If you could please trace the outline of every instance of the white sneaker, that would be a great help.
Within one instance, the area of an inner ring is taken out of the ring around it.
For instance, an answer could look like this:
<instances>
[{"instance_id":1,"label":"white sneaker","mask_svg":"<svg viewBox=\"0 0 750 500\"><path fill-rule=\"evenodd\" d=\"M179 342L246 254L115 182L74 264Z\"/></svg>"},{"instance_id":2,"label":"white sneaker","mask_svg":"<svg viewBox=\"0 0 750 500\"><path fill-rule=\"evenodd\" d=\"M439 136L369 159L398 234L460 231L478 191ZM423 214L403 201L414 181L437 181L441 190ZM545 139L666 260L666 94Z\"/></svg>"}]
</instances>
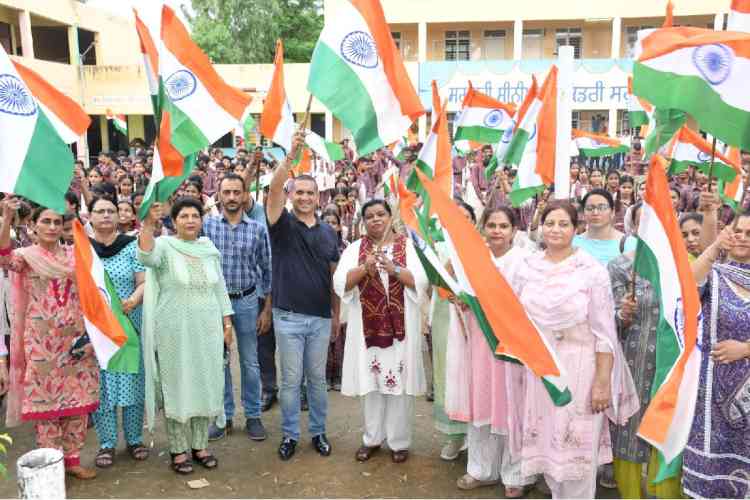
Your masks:
<instances>
[{"instance_id":1,"label":"white sneaker","mask_svg":"<svg viewBox=\"0 0 750 500\"><path fill-rule=\"evenodd\" d=\"M452 461L457 459L461 452L467 449L466 439L462 438L456 439L451 439L446 442L441 451L440 458L446 461Z\"/></svg>"}]
</instances>

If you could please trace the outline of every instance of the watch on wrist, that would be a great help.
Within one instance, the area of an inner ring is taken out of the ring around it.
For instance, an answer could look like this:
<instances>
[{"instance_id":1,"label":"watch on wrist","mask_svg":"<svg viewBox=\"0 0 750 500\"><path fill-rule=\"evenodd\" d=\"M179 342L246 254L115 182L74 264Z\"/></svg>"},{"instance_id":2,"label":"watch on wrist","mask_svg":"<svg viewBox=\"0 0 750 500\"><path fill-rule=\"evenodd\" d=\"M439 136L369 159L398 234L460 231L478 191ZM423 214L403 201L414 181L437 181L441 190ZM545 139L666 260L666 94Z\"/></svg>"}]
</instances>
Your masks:
<instances>
[{"instance_id":1,"label":"watch on wrist","mask_svg":"<svg viewBox=\"0 0 750 500\"><path fill-rule=\"evenodd\" d=\"M396 265L394 271L394 275L398 278L400 275L402 269L400 266Z\"/></svg>"}]
</instances>

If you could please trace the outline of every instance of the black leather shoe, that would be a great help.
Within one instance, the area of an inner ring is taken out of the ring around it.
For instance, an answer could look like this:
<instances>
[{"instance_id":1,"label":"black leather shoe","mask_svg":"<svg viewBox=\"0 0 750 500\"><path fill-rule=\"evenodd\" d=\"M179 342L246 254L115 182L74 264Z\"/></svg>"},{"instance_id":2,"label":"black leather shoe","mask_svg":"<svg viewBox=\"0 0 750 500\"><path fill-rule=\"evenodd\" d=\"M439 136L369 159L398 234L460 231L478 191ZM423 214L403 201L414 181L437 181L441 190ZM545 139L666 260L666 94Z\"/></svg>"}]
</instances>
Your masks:
<instances>
[{"instance_id":1,"label":"black leather shoe","mask_svg":"<svg viewBox=\"0 0 750 500\"><path fill-rule=\"evenodd\" d=\"M264 392L261 399L261 409L263 413L271 409L273 405L277 400L277 396L275 392L268 393Z\"/></svg>"},{"instance_id":2,"label":"black leather shoe","mask_svg":"<svg viewBox=\"0 0 750 500\"><path fill-rule=\"evenodd\" d=\"M282 461L287 461L295 454L297 441L290 438L284 438L281 443L278 450L279 455Z\"/></svg>"},{"instance_id":3,"label":"black leather shoe","mask_svg":"<svg viewBox=\"0 0 750 500\"><path fill-rule=\"evenodd\" d=\"M328 456L331 454L332 448L325 434L320 434L320 435L313 437L312 440L313 445L317 452L322 456Z\"/></svg>"}]
</instances>

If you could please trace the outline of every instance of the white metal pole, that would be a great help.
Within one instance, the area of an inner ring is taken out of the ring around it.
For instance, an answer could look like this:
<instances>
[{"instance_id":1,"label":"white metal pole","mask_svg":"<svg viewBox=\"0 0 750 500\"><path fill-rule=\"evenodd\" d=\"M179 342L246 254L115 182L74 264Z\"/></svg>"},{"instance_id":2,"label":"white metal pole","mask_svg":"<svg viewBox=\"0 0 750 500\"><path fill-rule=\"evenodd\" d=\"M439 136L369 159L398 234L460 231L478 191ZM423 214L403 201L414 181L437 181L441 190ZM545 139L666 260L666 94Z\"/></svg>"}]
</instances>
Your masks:
<instances>
[{"instance_id":1,"label":"white metal pole","mask_svg":"<svg viewBox=\"0 0 750 500\"><path fill-rule=\"evenodd\" d=\"M558 73L557 114L557 131L555 171L555 198L568 200L570 196L570 158L569 154L572 137L572 111L571 107L572 101L572 86L574 67L574 47L567 45L558 47Z\"/></svg>"}]
</instances>

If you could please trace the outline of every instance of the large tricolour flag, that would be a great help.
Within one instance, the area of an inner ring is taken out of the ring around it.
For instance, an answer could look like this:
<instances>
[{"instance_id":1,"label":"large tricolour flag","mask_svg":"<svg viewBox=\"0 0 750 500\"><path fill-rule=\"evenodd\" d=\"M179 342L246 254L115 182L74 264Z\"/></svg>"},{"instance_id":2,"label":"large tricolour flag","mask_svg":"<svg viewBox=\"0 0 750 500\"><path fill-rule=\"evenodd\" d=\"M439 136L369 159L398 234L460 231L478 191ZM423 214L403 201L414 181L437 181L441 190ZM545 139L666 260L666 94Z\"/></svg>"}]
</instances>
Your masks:
<instances>
[{"instance_id":1,"label":"large tricolour flag","mask_svg":"<svg viewBox=\"0 0 750 500\"><path fill-rule=\"evenodd\" d=\"M552 347L530 318L510 286L494 264L486 245L478 231L463 214L447 194L434 182L419 172L420 177L442 227L446 245L459 289L458 296L471 307L483 331L491 345L495 346L495 355L521 362L541 379L555 405L563 406L572 400L568 387L566 374Z\"/></svg>"},{"instance_id":2,"label":"large tricolour flag","mask_svg":"<svg viewBox=\"0 0 750 500\"><path fill-rule=\"evenodd\" d=\"M505 153L503 163L518 165L518 171L509 197L514 205L518 206L531 197L543 190L545 185L554 183L554 168L556 152L557 75L559 70L553 64L538 94L527 97L522 106L520 120Z\"/></svg>"},{"instance_id":3,"label":"large tricolour flag","mask_svg":"<svg viewBox=\"0 0 750 500\"><path fill-rule=\"evenodd\" d=\"M692 165L706 174L710 172L712 176L727 183L731 183L737 174L740 165L733 166L730 159L717 150L713 150L712 145L699 134L684 125L672 141L670 155L671 159L668 174L674 175L686 170ZM711 166L712 151L714 155L713 169Z\"/></svg>"},{"instance_id":4,"label":"large tricolour flag","mask_svg":"<svg viewBox=\"0 0 750 500\"><path fill-rule=\"evenodd\" d=\"M194 155L232 131L243 120L252 120L249 111L251 97L222 80L208 58L193 41L185 27L170 7L155 1L136 11L136 30L139 36L153 105L157 134L152 175L141 210L141 217L154 201L165 201L189 174L195 163Z\"/></svg>"},{"instance_id":5,"label":"large tricolour flag","mask_svg":"<svg viewBox=\"0 0 750 500\"><path fill-rule=\"evenodd\" d=\"M580 154L587 157L594 157L608 156L620 153L625 153L629 151L629 147L618 140L602 134L591 133L576 129L572 129L572 133L573 139Z\"/></svg>"},{"instance_id":6,"label":"large tricolour flag","mask_svg":"<svg viewBox=\"0 0 750 500\"><path fill-rule=\"evenodd\" d=\"M732 0L731 5L731 10L730 10L727 22L727 31L750 32L750 0Z\"/></svg>"},{"instance_id":7,"label":"large tricolour flag","mask_svg":"<svg viewBox=\"0 0 750 500\"><path fill-rule=\"evenodd\" d=\"M505 130L513 127L513 116L515 112L515 107L497 100L476 90L469 81L469 88L462 105L462 109L455 125L454 141L469 140L484 144L494 144L499 143Z\"/></svg>"},{"instance_id":8,"label":"large tricolour flag","mask_svg":"<svg viewBox=\"0 0 750 500\"><path fill-rule=\"evenodd\" d=\"M0 46L0 191L23 196L41 205L61 213L65 212L65 196L73 176L74 159L68 144L77 141L90 125L90 118L77 103L57 90L38 74L19 63L11 61L7 53Z\"/></svg>"},{"instance_id":9,"label":"large tricolour flag","mask_svg":"<svg viewBox=\"0 0 750 500\"><path fill-rule=\"evenodd\" d=\"M328 163L332 163L344 159L344 154L342 146L336 143L327 141L322 137L316 133L310 130L305 130L305 144L322 160Z\"/></svg>"},{"instance_id":10,"label":"large tricolour flag","mask_svg":"<svg viewBox=\"0 0 750 500\"><path fill-rule=\"evenodd\" d=\"M78 220L73 220L75 263L75 274L83 317L88 335L101 368L114 372L139 373L140 359L139 338L130 320L122 310L121 302L116 290L101 261L95 252L82 225Z\"/></svg>"},{"instance_id":11,"label":"large tricolour flag","mask_svg":"<svg viewBox=\"0 0 750 500\"><path fill-rule=\"evenodd\" d=\"M414 121L425 112L404 65L400 53L393 40L379 0L346 0L337 3L338 8L334 15L326 16L325 24L312 56L307 89L332 112L353 135L359 155L365 155L394 142L403 136Z\"/></svg>"},{"instance_id":12,"label":"large tricolour flag","mask_svg":"<svg viewBox=\"0 0 750 500\"><path fill-rule=\"evenodd\" d=\"M633 93L646 99L658 109L676 109L686 112L696 119L702 129L727 144L750 150L750 94L747 90L747 75L750 71L750 33L716 31L700 28L681 27L656 29L641 40L642 50L633 68Z\"/></svg>"},{"instance_id":13,"label":"large tricolour flag","mask_svg":"<svg viewBox=\"0 0 750 500\"><path fill-rule=\"evenodd\" d=\"M283 147L287 152L291 152L292 138L295 128L294 116L285 90L283 64L284 59L282 40L277 40L274 62L274 72L267 96L265 100L260 122L260 131L262 135Z\"/></svg>"},{"instance_id":14,"label":"large tricolour flag","mask_svg":"<svg viewBox=\"0 0 750 500\"><path fill-rule=\"evenodd\" d=\"M659 321L657 325L656 371L653 384L654 396L642 419L638 434L657 449L663 456L662 465L670 468L661 467L658 480L674 475L679 471L680 461L676 460L686 445L693 418L697 395L701 354L696 347L699 325L700 304L697 290L675 212L670 201L668 180L666 174L667 160L655 154L651 160L641 212L634 266L637 273L652 284L659 301Z\"/></svg>"}]
</instances>

